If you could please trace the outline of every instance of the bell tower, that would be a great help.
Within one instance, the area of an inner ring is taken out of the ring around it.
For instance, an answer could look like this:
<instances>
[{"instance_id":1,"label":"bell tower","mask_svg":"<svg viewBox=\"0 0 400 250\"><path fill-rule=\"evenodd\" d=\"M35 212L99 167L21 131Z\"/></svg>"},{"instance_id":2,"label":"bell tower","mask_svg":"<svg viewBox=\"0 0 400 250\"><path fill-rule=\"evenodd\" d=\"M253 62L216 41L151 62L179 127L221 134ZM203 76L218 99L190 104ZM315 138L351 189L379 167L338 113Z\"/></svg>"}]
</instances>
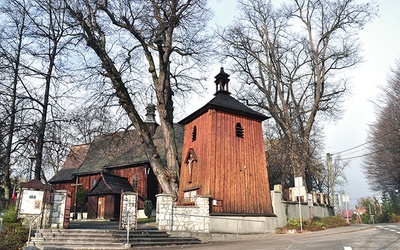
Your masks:
<instances>
[{"instance_id":1,"label":"bell tower","mask_svg":"<svg viewBox=\"0 0 400 250\"><path fill-rule=\"evenodd\" d=\"M262 121L269 117L253 110L230 95L228 86L230 80L228 75L222 67L215 77L216 92L213 99L204 106L179 122L184 126L184 144L182 150L182 154L179 189L178 195L182 201L183 205L192 205L194 197L199 195L212 198L211 214L245 216L270 216L273 212L271 203L262 127Z\"/></svg>"}]
</instances>

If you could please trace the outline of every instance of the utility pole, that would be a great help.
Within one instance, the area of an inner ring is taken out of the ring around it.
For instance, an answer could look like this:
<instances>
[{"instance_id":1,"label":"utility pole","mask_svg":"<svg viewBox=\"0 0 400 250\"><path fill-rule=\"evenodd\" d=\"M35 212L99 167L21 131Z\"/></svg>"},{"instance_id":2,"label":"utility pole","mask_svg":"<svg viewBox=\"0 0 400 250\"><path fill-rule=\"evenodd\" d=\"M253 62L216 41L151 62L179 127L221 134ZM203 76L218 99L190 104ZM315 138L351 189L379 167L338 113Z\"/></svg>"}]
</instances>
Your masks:
<instances>
[{"instance_id":1,"label":"utility pole","mask_svg":"<svg viewBox=\"0 0 400 250\"><path fill-rule=\"evenodd\" d=\"M327 153L326 158L327 169L328 179L328 188L330 200L330 202L332 202L331 206L334 206L334 176L332 166L332 155L334 154Z\"/></svg>"}]
</instances>

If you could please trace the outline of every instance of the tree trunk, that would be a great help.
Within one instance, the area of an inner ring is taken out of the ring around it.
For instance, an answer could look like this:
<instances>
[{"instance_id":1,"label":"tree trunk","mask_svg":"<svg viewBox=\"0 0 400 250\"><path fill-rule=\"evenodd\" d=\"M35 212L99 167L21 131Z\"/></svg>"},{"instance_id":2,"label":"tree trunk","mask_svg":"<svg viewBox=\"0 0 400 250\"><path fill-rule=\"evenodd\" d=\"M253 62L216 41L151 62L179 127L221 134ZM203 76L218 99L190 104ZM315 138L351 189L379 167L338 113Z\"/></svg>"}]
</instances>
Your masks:
<instances>
[{"instance_id":1,"label":"tree trunk","mask_svg":"<svg viewBox=\"0 0 400 250\"><path fill-rule=\"evenodd\" d=\"M52 52L49 57L49 66L46 74L45 81L45 89L44 98L42 106L42 114L38 134L37 141L35 145L35 179L39 180L41 179L42 167L43 150L45 138L45 134L47 122L47 114L49 103L50 88L53 69L54 68L57 49L57 43L58 42L54 41Z\"/></svg>"},{"instance_id":2,"label":"tree trunk","mask_svg":"<svg viewBox=\"0 0 400 250\"><path fill-rule=\"evenodd\" d=\"M11 186L10 169L11 157L13 141L13 137L15 129L16 111L17 113L16 107L17 89L19 73L21 52L23 35L23 32L25 28L25 16L23 13L23 17L21 21L21 27L18 33L18 44L16 53L17 53L14 63L15 63L12 87L11 103L10 112L10 125L8 131L7 145L6 145L4 165L5 169L4 170L4 179L5 199L10 200Z\"/></svg>"}]
</instances>

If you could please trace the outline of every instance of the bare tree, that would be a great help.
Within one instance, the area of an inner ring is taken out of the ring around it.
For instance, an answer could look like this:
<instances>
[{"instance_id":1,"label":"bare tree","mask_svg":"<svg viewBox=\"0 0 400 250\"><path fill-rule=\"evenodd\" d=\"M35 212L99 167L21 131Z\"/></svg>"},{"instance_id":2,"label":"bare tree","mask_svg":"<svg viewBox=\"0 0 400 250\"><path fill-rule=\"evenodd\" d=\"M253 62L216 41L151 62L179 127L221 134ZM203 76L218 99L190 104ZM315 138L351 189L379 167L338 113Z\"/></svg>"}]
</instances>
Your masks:
<instances>
[{"instance_id":1,"label":"bare tree","mask_svg":"<svg viewBox=\"0 0 400 250\"><path fill-rule=\"evenodd\" d=\"M6 4L2 5L1 12L4 22L0 46L0 53L3 63L2 68L3 68L2 72L8 72L7 76L3 75L1 84L4 91L0 93L4 98L2 98L3 103L2 110L3 116L0 121L2 125L3 138L2 143L4 143L4 154L2 157L2 163L3 179L2 184L5 191L5 199L10 199L11 185L11 156L15 149L14 138L14 134L16 130L16 119L18 110L17 97L17 91L20 80L21 62L21 56L25 41L24 41L28 23L26 13L24 10L27 7L25 1L13 0L9 0ZM7 104L3 102L10 102Z\"/></svg>"},{"instance_id":2,"label":"bare tree","mask_svg":"<svg viewBox=\"0 0 400 250\"><path fill-rule=\"evenodd\" d=\"M2 180L4 179L5 161L5 145L6 145L5 141L4 130L5 130L3 122L0 122L0 180ZM1 187L3 187L2 190L0 188L0 197L3 196L1 191L3 190L5 185L1 185ZM0 181L1 184L3 184L3 181ZM6 198L9 199L9 197Z\"/></svg>"},{"instance_id":3,"label":"bare tree","mask_svg":"<svg viewBox=\"0 0 400 250\"><path fill-rule=\"evenodd\" d=\"M90 143L94 138L96 136L100 134L105 134L116 131L115 123L112 122L113 118L109 110L105 109L105 107L97 106L88 106L84 107L79 107L72 110L68 116L70 121L69 125L72 129L71 133L73 133L74 137L77 138L77 142L82 143Z\"/></svg>"},{"instance_id":4,"label":"bare tree","mask_svg":"<svg viewBox=\"0 0 400 250\"><path fill-rule=\"evenodd\" d=\"M38 1L34 0L32 8L26 10L28 16L33 24L30 36L40 45L36 46L30 45L33 52L32 56L41 63L31 64L28 69L33 72L34 76L43 83L44 91L40 94L43 98L36 98L31 95L33 103L40 107L36 109L40 112L40 120L37 127L37 135L35 145L35 169L34 167L35 178L40 180L43 176L42 172L43 150L46 141L45 139L46 127L48 123L48 114L51 107L53 115L56 106L51 106L51 99L55 100L57 97L51 93L51 88L58 88L62 79L62 73L60 65L57 67L57 60L70 43L73 38L69 36L66 24L66 13L63 0L54 0Z\"/></svg>"},{"instance_id":5,"label":"bare tree","mask_svg":"<svg viewBox=\"0 0 400 250\"><path fill-rule=\"evenodd\" d=\"M379 110L376 122L371 125L369 133L369 152L364 159L364 167L368 182L372 190L377 191L386 192L392 194L400 190L400 168L399 164L400 160L400 118L400 63L397 63L396 67L393 72L387 86L383 91L383 95L378 106Z\"/></svg>"},{"instance_id":6,"label":"bare tree","mask_svg":"<svg viewBox=\"0 0 400 250\"><path fill-rule=\"evenodd\" d=\"M65 0L71 15L79 26L88 47L92 49L100 60L106 75L111 82L119 101L134 126L140 133L144 143L147 147L146 153L153 169L164 192L177 196L179 169L178 154L175 139L175 133L173 127L173 92L191 85L187 82L181 80L195 80L193 68L205 54L201 54L207 47L208 38L204 35L204 28L209 16L203 0L141 1L130 1L126 0L116 1L96 1L86 0L81 2ZM157 107L159 114L162 131L164 136L166 152L166 162L162 161L147 128L143 122L132 100L128 89L130 78L139 80L147 78L151 82L157 98ZM142 67L146 64L148 69L146 74L138 75L138 65L142 61ZM115 37L122 39L118 41Z\"/></svg>"},{"instance_id":7,"label":"bare tree","mask_svg":"<svg viewBox=\"0 0 400 250\"><path fill-rule=\"evenodd\" d=\"M314 186L317 187L320 192L324 192L328 193L333 202L334 199L334 195L339 188L344 185L348 181L344 172L345 168L350 164L346 161L343 161L340 154L336 155L333 158L332 154L328 153L326 157L326 163L324 167L320 171L315 174L315 180L316 182Z\"/></svg>"},{"instance_id":8,"label":"bare tree","mask_svg":"<svg viewBox=\"0 0 400 250\"><path fill-rule=\"evenodd\" d=\"M39 179L44 177L44 148L55 149L57 145L61 145L60 137L53 136L60 131L61 123L66 122L63 114L65 109L69 108L65 98L67 95L72 96L71 87L63 84L69 82L64 71L69 63L68 59L71 58L72 50L66 51L73 37L69 35L65 25L65 10L62 0L31 1L17 0L9 0L9 4L4 5L2 13L10 13L9 20L14 21L3 24L4 34L8 34L7 40L2 43L2 58L9 61L8 65L14 77L5 74L4 82L11 81L16 84L9 88L8 95L9 107L15 106L14 110L10 108L8 110L7 127L11 129L8 134L10 138L6 141L12 146L9 152L14 152L14 157L9 156L6 166L25 167L27 169L20 169L18 175L22 175L27 172L30 179L31 166L34 162L34 178ZM24 27L23 32L14 32L19 27ZM47 163L56 163L47 157ZM20 40L20 47L14 44ZM49 132L49 128L56 130Z\"/></svg>"},{"instance_id":9,"label":"bare tree","mask_svg":"<svg viewBox=\"0 0 400 250\"><path fill-rule=\"evenodd\" d=\"M376 8L369 3L363 4L358 4L351 0L296 0L276 8L271 1L256 0L252 1L241 0L239 5L241 12L241 16L233 25L219 34L225 43L224 52L233 62L233 66L243 84L240 92L243 98L271 115L276 126L278 138L286 141L291 166L295 176L301 176L305 178L308 190L312 190L312 164L311 160L315 149L310 142L317 116L334 119L339 114L341 98L345 92L347 83L338 73L361 62L359 54L360 49L356 34L375 16Z\"/></svg>"}]
</instances>

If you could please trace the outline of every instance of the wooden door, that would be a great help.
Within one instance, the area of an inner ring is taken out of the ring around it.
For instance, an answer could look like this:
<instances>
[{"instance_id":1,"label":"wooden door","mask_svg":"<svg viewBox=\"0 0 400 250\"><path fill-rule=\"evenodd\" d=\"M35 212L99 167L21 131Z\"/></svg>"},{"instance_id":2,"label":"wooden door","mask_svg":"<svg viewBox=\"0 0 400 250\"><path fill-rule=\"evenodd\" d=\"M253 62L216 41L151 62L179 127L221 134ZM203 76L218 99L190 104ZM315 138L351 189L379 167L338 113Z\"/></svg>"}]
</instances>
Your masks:
<instances>
[{"instance_id":1,"label":"wooden door","mask_svg":"<svg viewBox=\"0 0 400 250\"><path fill-rule=\"evenodd\" d=\"M63 228L69 228L70 222L70 210L72 198L71 193L68 191L67 190L66 197L65 208L64 215Z\"/></svg>"},{"instance_id":2,"label":"wooden door","mask_svg":"<svg viewBox=\"0 0 400 250\"><path fill-rule=\"evenodd\" d=\"M104 219L105 205L105 198L104 196L100 196L99 198L98 196L97 209L97 218L100 219Z\"/></svg>"}]
</instances>

